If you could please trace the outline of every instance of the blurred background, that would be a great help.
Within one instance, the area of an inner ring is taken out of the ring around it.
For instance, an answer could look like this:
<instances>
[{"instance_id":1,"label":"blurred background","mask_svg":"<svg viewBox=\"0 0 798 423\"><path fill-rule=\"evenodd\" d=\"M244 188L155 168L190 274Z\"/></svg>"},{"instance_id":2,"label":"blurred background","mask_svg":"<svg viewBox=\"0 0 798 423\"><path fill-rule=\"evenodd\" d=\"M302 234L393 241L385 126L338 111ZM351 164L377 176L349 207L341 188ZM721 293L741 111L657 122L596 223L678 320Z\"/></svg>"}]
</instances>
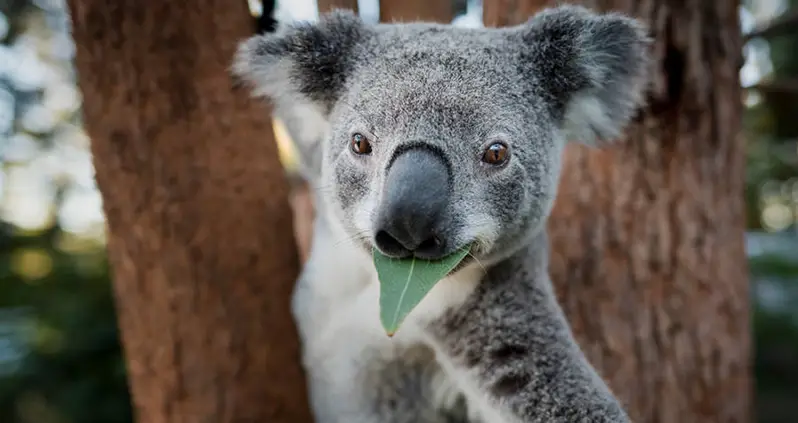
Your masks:
<instances>
[{"instance_id":1,"label":"blurred background","mask_svg":"<svg viewBox=\"0 0 798 423\"><path fill-rule=\"evenodd\" d=\"M104 224L100 197L95 185L87 138L81 127L81 99L72 65L75 47L70 37L65 0L0 0L0 423L119 423L132 421L104 248ZM798 422L794 406L798 396L798 18L798 0L747 0L739 10L742 30L748 34L740 76L745 105L747 238L754 326L757 416L760 423ZM315 0L278 1L274 19L317 19ZM479 1L460 2L456 25L481 26ZM274 123L283 162L291 172L295 160L281 124ZM360 13L366 20L377 21L379 14L377 0L359 0ZM251 2L254 13L259 11L259 2Z\"/></svg>"}]
</instances>

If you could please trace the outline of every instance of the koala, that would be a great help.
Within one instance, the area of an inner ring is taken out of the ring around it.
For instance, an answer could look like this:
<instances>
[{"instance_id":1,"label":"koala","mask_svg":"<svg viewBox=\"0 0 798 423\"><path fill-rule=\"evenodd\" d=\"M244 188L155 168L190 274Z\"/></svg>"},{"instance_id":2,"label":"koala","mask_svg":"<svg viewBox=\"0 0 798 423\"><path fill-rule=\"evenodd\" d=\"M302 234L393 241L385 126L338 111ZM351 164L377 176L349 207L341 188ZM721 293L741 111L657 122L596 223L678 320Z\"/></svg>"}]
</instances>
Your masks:
<instances>
[{"instance_id":1,"label":"koala","mask_svg":"<svg viewBox=\"0 0 798 423\"><path fill-rule=\"evenodd\" d=\"M257 95L271 102L295 140L305 176L313 190L317 209L311 251L295 287L291 306L300 335L311 403L317 423L412 423L629 422L625 409L580 350L554 293L547 268L548 252L545 225L556 194L561 158L566 141L599 147L620 136L645 101L650 40L642 23L618 13L599 14L580 6L558 6L539 13L523 24L502 28L463 28L423 22L366 24L350 11L334 11L311 23L290 23L269 34L255 36L239 44L231 71ZM379 283L371 257L373 248L391 257L437 260L468 244L473 246L467 258L430 290L393 337L386 336L379 319Z\"/></svg>"}]
</instances>

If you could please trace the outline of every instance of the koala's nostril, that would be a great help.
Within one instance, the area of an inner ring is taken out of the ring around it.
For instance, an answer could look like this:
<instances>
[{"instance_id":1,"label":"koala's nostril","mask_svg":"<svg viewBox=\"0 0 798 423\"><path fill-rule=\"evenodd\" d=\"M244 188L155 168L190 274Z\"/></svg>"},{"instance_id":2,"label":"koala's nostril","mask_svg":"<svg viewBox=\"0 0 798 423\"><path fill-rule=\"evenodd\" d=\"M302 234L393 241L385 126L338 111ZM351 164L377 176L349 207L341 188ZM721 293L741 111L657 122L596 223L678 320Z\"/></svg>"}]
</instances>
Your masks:
<instances>
[{"instance_id":1,"label":"koala's nostril","mask_svg":"<svg viewBox=\"0 0 798 423\"><path fill-rule=\"evenodd\" d=\"M376 247L384 254L399 258L403 258L412 255L420 258L433 260L438 259L442 256L445 249L445 244L438 236L432 236L417 245L407 238L403 239L397 238L392 235L386 230L380 230L376 233L375 240Z\"/></svg>"},{"instance_id":2,"label":"koala's nostril","mask_svg":"<svg viewBox=\"0 0 798 423\"><path fill-rule=\"evenodd\" d=\"M407 248L398 240L388 232L385 230L379 230L375 237L375 245L385 254L397 257L405 257L411 255L411 250Z\"/></svg>"},{"instance_id":3,"label":"koala's nostril","mask_svg":"<svg viewBox=\"0 0 798 423\"><path fill-rule=\"evenodd\" d=\"M444 254L446 247L445 243L437 236L432 236L421 243L414 251L414 255L421 258L433 260L440 259Z\"/></svg>"},{"instance_id":4,"label":"koala's nostril","mask_svg":"<svg viewBox=\"0 0 798 423\"><path fill-rule=\"evenodd\" d=\"M420 250L428 250L433 249L439 246L441 242L440 241L438 237L432 236L424 241L419 245L417 249Z\"/></svg>"}]
</instances>

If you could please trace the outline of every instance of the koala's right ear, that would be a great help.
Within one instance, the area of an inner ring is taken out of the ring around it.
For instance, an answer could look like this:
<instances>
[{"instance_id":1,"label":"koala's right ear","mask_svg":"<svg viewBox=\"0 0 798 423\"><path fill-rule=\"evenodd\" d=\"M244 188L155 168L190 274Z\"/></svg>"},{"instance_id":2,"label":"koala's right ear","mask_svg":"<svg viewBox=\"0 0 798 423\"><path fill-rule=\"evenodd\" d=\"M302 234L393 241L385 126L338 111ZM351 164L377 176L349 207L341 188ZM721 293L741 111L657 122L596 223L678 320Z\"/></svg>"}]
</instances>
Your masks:
<instances>
[{"instance_id":1,"label":"koala's right ear","mask_svg":"<svg viewBox=\"0 0 798 423\"><path fill-rule=\"evenodd\" d=\"M327 113L337 99L356 62L352 52L368 31L360 17L349 11L338 10L322 16L318 22L312 23L304 22L292 23L271 34L253 36L240 44L234 58L232 73L252 87L255 95L266 97L276 103L313 103Z\"/></svg>"}]
</instances>

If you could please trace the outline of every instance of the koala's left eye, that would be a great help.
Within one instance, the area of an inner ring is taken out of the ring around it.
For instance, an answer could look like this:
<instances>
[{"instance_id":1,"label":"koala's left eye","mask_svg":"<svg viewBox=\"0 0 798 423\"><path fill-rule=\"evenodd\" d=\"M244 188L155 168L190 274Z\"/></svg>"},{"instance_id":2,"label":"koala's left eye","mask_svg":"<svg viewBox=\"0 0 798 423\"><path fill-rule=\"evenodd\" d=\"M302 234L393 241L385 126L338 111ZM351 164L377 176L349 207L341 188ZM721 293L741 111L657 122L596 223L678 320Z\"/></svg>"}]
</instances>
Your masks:
<instances>
[{"instance_id":1,"label":"koala's left eye","mask_svg":"<svg viewBox=\"0 0 798 423\"><path fill-rule=\"evenodd\" d=\"M370 154L372 150L371 146L369 142L365 136L359 133L355 133L351 138L350 147L355 154L361 155L365 155Z\"/></svg>"},{"instance_id":2,"label":"koala's left eye","mask_svg":"<svg viewBox=\"0 0 798 423\"><path fill-rule=\"evenodd\" d=\"M482 157L482 161L488 164L493 165L500 165L506 162L509 156L508 153L508 148L505 144L496 142L490 145L484 152Z\"/></svg>"}]
</instances>

